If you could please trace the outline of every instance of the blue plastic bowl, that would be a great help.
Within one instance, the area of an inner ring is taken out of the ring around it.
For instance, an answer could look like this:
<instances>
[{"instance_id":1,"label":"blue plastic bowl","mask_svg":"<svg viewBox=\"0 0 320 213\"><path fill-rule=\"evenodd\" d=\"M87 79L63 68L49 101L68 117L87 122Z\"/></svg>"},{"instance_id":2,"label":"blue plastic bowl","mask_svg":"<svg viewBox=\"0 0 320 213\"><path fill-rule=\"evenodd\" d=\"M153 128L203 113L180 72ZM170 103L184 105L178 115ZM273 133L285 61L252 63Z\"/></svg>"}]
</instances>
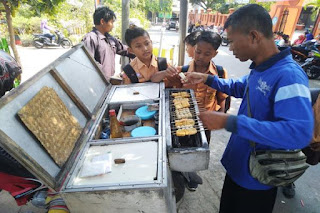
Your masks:
<instances>
[{"instance_id":1,"label":"blue plastic bowl","mask_svg":"<svg viewBox=\"0 0 320 213\"><path fill-rule=\"evenodd\" d=\"M152 127L148 126L141 126L143 127L134 128L136 129L132 130L131 135L133 137L143 137L152 136L156 134L156 130Z\"/></svg>"},{"instance_id":2,"label":"blue plastic bowl","mask_svg":"<svg viewBox=\"0 0 320 213\"><path fill-rule=\"evenodd\" d=\"M135 114L143 120L147 120L153 118L154 114L155 116L156 111L148 111L148 106L145 106L138 108L135 113Z\"/></svg>"}]
</instances>

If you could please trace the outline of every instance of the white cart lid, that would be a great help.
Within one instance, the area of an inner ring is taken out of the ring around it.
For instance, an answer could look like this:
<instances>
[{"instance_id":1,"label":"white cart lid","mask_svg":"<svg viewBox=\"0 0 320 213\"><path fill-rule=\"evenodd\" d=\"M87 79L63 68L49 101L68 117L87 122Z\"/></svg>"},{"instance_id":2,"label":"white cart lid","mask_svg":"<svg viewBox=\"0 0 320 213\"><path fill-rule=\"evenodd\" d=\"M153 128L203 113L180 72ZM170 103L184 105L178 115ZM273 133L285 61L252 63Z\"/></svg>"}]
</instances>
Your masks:
<instances>
[{"instance_id":1,"label":"white cart lid","mask_svg":"<svg viewBox=\"0 0 320 213\"><path fill-rule=\"evenodd\" d=\"M158 83L142 83L144 84L139 83L141 84L120 85L114 86L112 90L111 92L110 90L110 98L109 102L111 103L122 102L129 102L136 101L149 100L156 99L160 97L160 84Z\"/></svg>"},{"instance_id":2,"label":"white cart lid","mask_svg":"<svg viewBox=\"0 0 320 213\"><path fill-rule=\"evenodd\" d=\"M132 184L153 183L157 179L158 159L158 142L154 141L146 141L148 142L115 144L109 145L108 144L96 146L90 146L88 150L84 153L83 160L78 162L77 168L75 169L76 173L74 178L69 182L67 188L86 187L91 187L99 185L110 186L128 185ZM89 177L79 177L85 166L90 166L94 158L107 153L112 156L111 161L111 172L101 175ZM115 164L114 159L124 159L126 163L119 164Z\"/></svg>"},{"instance_id":3,"label":"white cart lid","mask_svg":"<svg viewBox=\"0 0 320 213\"><path fill-rule=\"evenodd\" d=\"M0 100L0 146L21 163L28 170L47 185L53 189L58 189L61 185L61 183L70 169L76 156L78 151L87 140L89 130L98 112L110 89L109 84L98 67L94 60L83 45L78 45L66 53L28 80L2 98ZM34 135L29 131L18 117L17 112L24 106L45 86L53 88L63 102L71 113L78 121L83 130L69 158L62 168L58 167Z\"/></svg>"}]
</instances>

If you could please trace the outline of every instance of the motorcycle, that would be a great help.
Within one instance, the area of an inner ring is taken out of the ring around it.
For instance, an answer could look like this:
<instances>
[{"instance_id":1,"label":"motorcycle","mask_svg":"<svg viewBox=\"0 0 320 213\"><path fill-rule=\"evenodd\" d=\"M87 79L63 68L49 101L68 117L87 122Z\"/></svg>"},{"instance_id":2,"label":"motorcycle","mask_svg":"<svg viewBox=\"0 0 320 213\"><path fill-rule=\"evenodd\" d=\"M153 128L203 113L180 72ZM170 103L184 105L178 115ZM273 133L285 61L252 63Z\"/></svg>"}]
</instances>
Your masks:
<instances>
[{"instance_id":1,"label":"motorcycle","mask_svg":"<svg viewBox=\"0 0 320 213\"><path fill-rule=\"evenodd\" d=\"M312 40L307 42L303 44L291 47L291 51L293 59L299 63L300 64L304 63L307 58L308 58L308 54L313 50L318 51L320 50L320 44L317 44L315 39Z\"/></svg>"},{"instance_id":2,"label":"motorcycle","mask_svg":"<svg viewBox=\"0 0 320 213\"><path fill-rule=\"evenodd\" d=\"M221 45L224 46L228 46L229 44L229 39L228 41L227 36L225 32L222 32L221 35L220 34L222 40Z\"/></svg>"},{"instance_id":3,"label":"motorcycle","mask_svg":"<svg viewBox=\"0 0 320 213\"><path fill-rule=\"evenodd\" d=\"M55 31L56 37L56 42L52 42L50 38L47 37L43 34L33 34L34 38L33 39L33 45L37 48L39 49L45 47L45 46L50 47L58 47L62 46L64 48L69 48L72 46L72 42L67 38L63 35L63 33L58 30Z\"/></svg>"},{"instance_id":4,"label":"motorcycle","mask_svg":"<svg viewBox=\"0 0 320 213\"><path fill-rule=\"evenodd\" d=\"M320 75L320 52L316 51L311 51L309 54L309 58L307 58L303 64L301 66L306 73L309 79L315 79L319 77Z\"/></svg>"}]
</instances>

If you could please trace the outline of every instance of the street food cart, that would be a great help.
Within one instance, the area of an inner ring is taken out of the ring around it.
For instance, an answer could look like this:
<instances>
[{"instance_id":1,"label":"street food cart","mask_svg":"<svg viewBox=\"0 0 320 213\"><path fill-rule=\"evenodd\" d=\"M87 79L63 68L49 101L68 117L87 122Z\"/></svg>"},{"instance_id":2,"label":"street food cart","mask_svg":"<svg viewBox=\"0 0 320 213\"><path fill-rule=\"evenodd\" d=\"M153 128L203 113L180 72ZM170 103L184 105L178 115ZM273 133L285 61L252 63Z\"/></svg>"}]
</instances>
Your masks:
<instances>
[{"instance_id":1,"label":"street food cart","mask_svg":"<svg viewBox=\"0 0 320 213\"><path fill-rule=\"evenodd\" d=\"M171 171L189 172L208 169L209 160L209 150L202 124L196 115L199 111L193 90L165 89L163 83L148 83L125 85L112 85L104 78L102 73L84 46L78 45L66 53L0 100L0 146L16 159L29 171L51 189L57 192L62 196L71 212L176 212L176 206ZM125 132L122 138L104 139L100 137L104 128L108 127L108 111L113 108L117 113L119 119L129 115L133 115L136 110L145 106L157 106L157 111L152 117L142 121L142 125L155 129L155 134L148 136L138 136L132 137L132 132ZM172 95L181 91L188 93L190 98L190 109L197 128L196 134L177 137L174 123L176 118ZM100 170L103 162L103 171Z\"/></svg>"}]
</instances>

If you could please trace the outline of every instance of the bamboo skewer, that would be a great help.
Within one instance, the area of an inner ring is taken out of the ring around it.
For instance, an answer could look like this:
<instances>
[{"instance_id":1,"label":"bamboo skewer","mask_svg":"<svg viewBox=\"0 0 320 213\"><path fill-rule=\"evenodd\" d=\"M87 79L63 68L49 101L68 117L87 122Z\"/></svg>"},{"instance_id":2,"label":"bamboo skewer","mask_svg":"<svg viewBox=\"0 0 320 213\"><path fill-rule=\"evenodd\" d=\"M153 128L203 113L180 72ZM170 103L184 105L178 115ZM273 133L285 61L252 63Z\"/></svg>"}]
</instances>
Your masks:
<instances>
[{"instance_id":1,"label":"bamboo skewer","mask_svg":"<svg viewBox=\"0 0 320 213\"><path fill-rule=\"evenodd\" d=\"M204 129L206 128L200 130L196 129L198 130L197 133L199 133L199 131L205 131L209 129ZM176 134L177 130L175 131L171 131L171 133ZM187 136L187 135L186 134L186 136Z\"/></svg>"},{"instance_id":2,"label":"bamboo skewer","mask_svg":"<svg viewBox=\"0 0 320 213\"><path fill-rule=\"evenodd\" d=\"M190 118L188 119L192 119L196 122L194 123L198 122L198 124L200 120L201 122L201 120L197 118L193 119L195 118ZM175 120L169 123L175 123L175 121L180 120L184 120L182 119L179 119Z\"/></svg>"},{"instance_id":3,"label":"bamboo skewer","mask_svg":"<svg viewBox=\"0 0 320 213\"><path fill-rule=\"evenodd\" d=\"M189 128L194 128L198 130L201 130L205 128L202 126L191 126L193 127L190 126ZM173 131L175 131L181 129L188 129L188 128L184 128L174 127L170 129Z\"/></svg>"}]
</instances>

